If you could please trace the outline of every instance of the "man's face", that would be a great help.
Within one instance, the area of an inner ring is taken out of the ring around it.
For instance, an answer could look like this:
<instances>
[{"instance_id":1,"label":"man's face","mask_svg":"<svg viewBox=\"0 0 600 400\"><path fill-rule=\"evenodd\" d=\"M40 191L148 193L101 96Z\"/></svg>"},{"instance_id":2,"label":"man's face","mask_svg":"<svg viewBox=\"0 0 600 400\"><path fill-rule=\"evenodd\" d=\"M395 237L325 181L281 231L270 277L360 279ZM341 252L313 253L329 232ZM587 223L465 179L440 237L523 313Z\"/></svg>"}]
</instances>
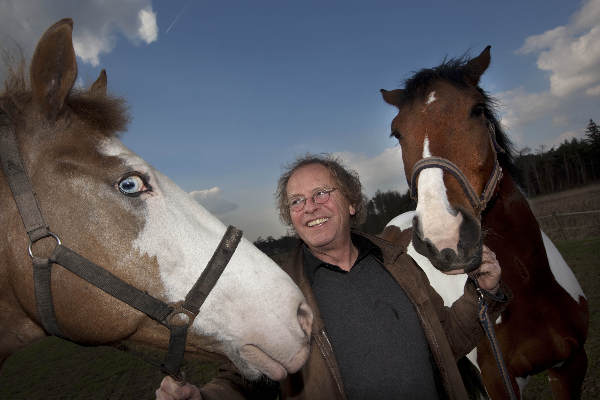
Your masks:
<instances>
[{"instance_id":1,"label":"man's face","mask_svg":"<svg viewBox=\"0 0 600 400\"><path fill-rule=\"evenodd\" d=\"M354 207L350 205L338 186L336 181L326 167L320 164L310 164L299 168L293 173L288 182L286 190L288 200L297 196L302 196L306 198L306 203L301 211L290 211L292 224L299 237L312 249L324 251L334 249L338 246L344 244L350 237L350 216L355 214ZM337 190L331 192L327 202L320 204L313 202L313 194L320 189L331 189L336 188Z\"/></svg>"}]
</instances>

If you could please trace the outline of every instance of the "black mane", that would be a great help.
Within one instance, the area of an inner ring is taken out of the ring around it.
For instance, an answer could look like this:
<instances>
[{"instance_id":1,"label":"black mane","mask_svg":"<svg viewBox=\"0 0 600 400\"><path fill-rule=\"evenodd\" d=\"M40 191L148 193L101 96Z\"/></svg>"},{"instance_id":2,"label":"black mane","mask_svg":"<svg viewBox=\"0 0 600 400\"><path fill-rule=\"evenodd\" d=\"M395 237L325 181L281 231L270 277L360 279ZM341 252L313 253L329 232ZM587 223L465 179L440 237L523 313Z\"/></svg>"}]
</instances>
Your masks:
<instances>
[{"instance_id":1,"label":"black mane","mask_svg":"<svg viewBox=\"0 0 600 400\"><path fill-rule=\"evenodd\" d=\"M470 86L467 75L466 66L470 59L466 54L458 58L448 59L444 59L440 65L436 67L423 69L413 74L413 76L405 80L402 101L406 104L411 102L418 98L422 98L428 93L428 89L434 81L445 80L460 88L466 88ZM505 151L498 153L498 158L501 166L507 172L518 182L520 182L520 172L514 161L514 147L512 142L504 131L498 119L496 111L497 101L484 90L480 87L476 85L476 89L480 92L484 99L484 113L486 117L494 127L496 135L496 143Z\"/></svg>"}]
</instances>

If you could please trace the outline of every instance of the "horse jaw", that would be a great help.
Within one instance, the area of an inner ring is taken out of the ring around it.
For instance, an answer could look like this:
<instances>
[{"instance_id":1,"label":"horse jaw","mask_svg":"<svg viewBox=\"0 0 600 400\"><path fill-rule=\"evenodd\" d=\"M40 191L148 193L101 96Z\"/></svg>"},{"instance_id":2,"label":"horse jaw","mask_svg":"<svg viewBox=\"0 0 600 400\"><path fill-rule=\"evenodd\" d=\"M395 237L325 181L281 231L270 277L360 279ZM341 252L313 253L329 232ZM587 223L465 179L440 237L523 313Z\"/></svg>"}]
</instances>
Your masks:
<instances>
[{"instance_id":1,"label":"horse jaw","mask_svg":"<svg viewBox=\"0 0 600 400\"><path fill-rule=\"evenodd\" d=\"M309 337L312 321L312 313L300 291L285 272L243 237L228 265L203 305L190 330L190 334L209 338L210 344L206 350L224 353L248 378L256 378L262 374L279 379L286 373L298 370L308 357ZM157 261L166 302L182 301L205 267L225 232L226 227L168 178L148 165L139 157L127 149L118 139L110 138L101 143L99 150L103 155L119 157L128 168L145 174L149 177L153 192L145 197L145 223L133 245L142 255ZM244 346L253 346L265 354L261 354L256 350L243 352Z\"/></svg>"}]
</instances>

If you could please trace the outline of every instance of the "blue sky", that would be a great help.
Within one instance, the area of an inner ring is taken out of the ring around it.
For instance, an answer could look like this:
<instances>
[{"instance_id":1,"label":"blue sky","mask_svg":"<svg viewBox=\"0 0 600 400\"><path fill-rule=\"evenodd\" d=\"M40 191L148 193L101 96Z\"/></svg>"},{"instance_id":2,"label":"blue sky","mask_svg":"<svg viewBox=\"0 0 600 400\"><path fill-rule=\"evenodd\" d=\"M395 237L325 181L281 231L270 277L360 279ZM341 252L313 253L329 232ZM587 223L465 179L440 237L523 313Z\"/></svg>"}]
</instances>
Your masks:
<instances>
[{"instance_id":1,"label":"blue sky","mask_svg":"<svg viewBox=\"0 0 600 400\"><path fill-rule=\"evenodd\" d=\"M225 222L241 227L249 238L283 235L286 228L278 221L274 206L273 191L282 166L306 152L334 152L360 173L368 197L378 190L407 190L398 147L388 136L394 109L381 101L379 88L396 89L414 71L439 64L445 56L476 55L487 45L492 45L492 63L480 84L501 101L500 115L517 148L546 149L572 137L583 137L588 119L600 120L600 0L576 1L553 0L515 1L295 1L188 1L170 0L40 1L0 0L0 39L4 46L18 42L29 56L41 33L59 18L72 16L79 67L78 84L88 86L104 67L107 71L110 93L127 98L133 120L123 142L191 193Z\"/></svg>"}]
</instances>

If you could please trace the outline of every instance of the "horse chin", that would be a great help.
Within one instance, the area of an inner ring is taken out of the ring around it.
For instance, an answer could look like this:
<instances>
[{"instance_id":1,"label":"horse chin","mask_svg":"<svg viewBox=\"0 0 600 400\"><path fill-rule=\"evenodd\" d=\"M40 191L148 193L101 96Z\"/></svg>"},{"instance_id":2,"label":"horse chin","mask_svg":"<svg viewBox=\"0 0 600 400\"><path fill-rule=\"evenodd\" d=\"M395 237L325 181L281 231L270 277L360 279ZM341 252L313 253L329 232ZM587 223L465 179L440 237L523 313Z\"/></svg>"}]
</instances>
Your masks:
<instances>
[{"instance_id":1,"label":"horse chin","mask_svg":"<svg viewBox=\"0 0 600 400\"><path fill-rule=\"evenodd\" d=\"M237 365L245 376L251 380L257 380L263 375L273 380L278 381L284 379L289 373L293 373L299 370L306 361L309 354L309 347L305 346L299 351L287 362L283 363L275 359L265 352L258 346L251 344L247 344L242 346L239 352L241 365Z\"/></svg>"}]
</instances>

